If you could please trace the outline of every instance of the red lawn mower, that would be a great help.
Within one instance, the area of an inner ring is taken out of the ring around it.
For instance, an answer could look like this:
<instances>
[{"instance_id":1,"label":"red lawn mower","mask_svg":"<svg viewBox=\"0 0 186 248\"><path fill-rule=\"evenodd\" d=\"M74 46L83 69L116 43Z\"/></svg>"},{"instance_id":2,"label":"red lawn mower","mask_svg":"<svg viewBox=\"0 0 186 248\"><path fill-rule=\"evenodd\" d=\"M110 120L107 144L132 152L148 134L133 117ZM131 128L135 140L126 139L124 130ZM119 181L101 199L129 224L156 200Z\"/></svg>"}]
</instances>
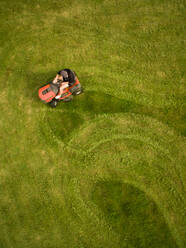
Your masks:
<instances>
[{"instance_id":1,"label":"red lawn mower","mask_svg":"<svg viewBox=\"0 0 186 248\"><path fill-rule=\"evenodd\" d=\"M38 90L38 93L39 97L43 103L47 104L47 103L52 107L56 107L58 102L61 101L67 102L72 100L74 95L78 95L82 93L83 91L82 87L78 79L77 79L74 84L64 89L62 93L60 98L58 99L55 98L58 93L59 89L59 84L55 84L51 82L42 87Z\"/></svg>"}]
</instances>

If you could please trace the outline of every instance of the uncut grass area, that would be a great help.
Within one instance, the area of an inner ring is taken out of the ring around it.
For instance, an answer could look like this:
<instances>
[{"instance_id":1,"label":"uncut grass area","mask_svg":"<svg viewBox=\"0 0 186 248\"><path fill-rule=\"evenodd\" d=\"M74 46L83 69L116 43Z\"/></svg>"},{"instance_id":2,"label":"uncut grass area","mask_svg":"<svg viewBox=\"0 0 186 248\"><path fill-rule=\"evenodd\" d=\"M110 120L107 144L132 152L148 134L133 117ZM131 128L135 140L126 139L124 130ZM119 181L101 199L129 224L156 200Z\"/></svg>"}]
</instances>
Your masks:
<instances>
[{"instance_id":1,"label":"uncut grass area","mask_svg":"<svg viewBox=\"0 0 186 248\"><path fill-rule=\"evenodd\" d=\"M181 0L77 0L62 1L52 0L20 0L16 1L0 0L0 118L0 248L182 248L186 247L186 223L185 208L186 204L185 117L185 2ZM63 68L70 68L76 72L85 92L74 98L72 102L65 103L61 102L54 110L40 101L37 94L39 87L53 79L56 72Z\"/></svg>"}]
</instances>

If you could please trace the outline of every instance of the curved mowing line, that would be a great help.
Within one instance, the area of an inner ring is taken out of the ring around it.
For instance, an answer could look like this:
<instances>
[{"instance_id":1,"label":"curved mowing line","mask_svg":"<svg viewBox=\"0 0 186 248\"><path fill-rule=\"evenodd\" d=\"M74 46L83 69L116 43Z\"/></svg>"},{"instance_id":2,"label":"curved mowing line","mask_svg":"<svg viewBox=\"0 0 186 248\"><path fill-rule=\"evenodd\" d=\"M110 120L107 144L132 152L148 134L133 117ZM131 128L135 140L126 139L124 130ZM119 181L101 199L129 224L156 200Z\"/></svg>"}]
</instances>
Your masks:
<instances>
[{"instance_id":1,"label":"curved mowing line","mask_svg":"<svg viewBox=\"0 0 186 248\"><path fill-rule=\"evenodd\" d=\"M163 145L167 145L167 142L170 142L170 136L169 132L171 132L171 137L175 136L174 135L174 130L170 129L168 126L164 125L155 119L148 117L145 116L146 119L144 120L144 116L133 114L132 113L129 117L129 114L125 114L121 116L121 114L116 114L112 116L102 116L85 123L80 127L78 133L77 131L72 134L70 140L66 143L69 145L75 141L73 140L79 139L79 135L81 138L81 133L87 129L89 127L95 123L103 124L105 123L101 123L102 121L107 120L112 120L112 117L115 122L113 122L113 127L110 127L110 128L107 134L105 134L103 132L105 132L105 130L101 130L100 132L102 132L104 135L103 135L99 137L103 140L105 135L105 136L111 135L109 134L116 131L120 133L120 134L115 135L116 137L119 136L124 135L120 132L133 132L138 134L140 130L141 134L141 135L150 136L148 142L152 144L151 139L156 140L155 142L157 145L163 147L158 142L160 141L166 144ZM164 131L166 127L166 131L163 132L167 135L160 136L157 143L157 135L159 131L158 132L150 133L153 127L160 129L159 128L159 127L163 127ZM149 122L151 125L153 121L154 123L150 130L145 130L147 129L146 127L139 129L139 127L136 131L134 128L141 122L143 123L145 121L147 126ZM126 128L125 126L121 126L122 118L123 120L125 116L126 117L127 123ZM99 131L99 128L101 128L97 125L98 126L93 126L92 128ZM120 117L118 127L116 123L116 122L118 117ZM131 122L131 117L137 117L137 119L132 119L132 124L128 123ZM166 153L169 153L168 149L162 148L162 150L166 151ZM130 135L130 137L132 136L133 137L135 135ZM178 137L179 140L182 137ZM127 135L129 134L125 134L125 136ZM155 123L156 126L154 126ZM153 135L156 134L156 136ZM92 131L91 134L92 136Z\"/></svg>"},{"instance_id":2,"label":"curved mowing line","mask_svg":"<svg viewBox=\"0 0 186 248\"><path fill-rule=\"evenodd\" d=\"M81 189L82 185L78 184L78 179L72 182L73 187L73 191L71 187L71 191L69 192L68 188L64 191L66 192L67 190L68 194L68 197L70 194L71 203L72 207L71 210L79 218L72 218L72 223L77 223L78 225L78 219L82 219L86 221L83 223L85 226L81 231L85 233L84 235L86 236L86 227L90 230L94 230L95 228L95 233L102 231L103 232L104 230L104 236L108 231L109 235L109 240L111 239L113 242L113 234L116 243L117 238L115 237L119 235L115 233L115 236L112 228L105 219L103 219L102 213L95 203L89 200L84 198L81 193ZM138 187L139 185L134 184L136 183L127 182L129 184L139 189L150 199L157 205L156 201L154 201L153 197L150 195L140 187ZM126 183L126 181L121 180L119 182ZM164 216L165 223L169 226L167 222L166 223L166 219ZM101 180L98 180L94 182L94 184L100 181ZM160 212L158 207L159 214L161 211ZM83 217L86 216L86 218ZM125 235L124 232L123 235ZM72 200L73 197L73 202Z\"/></svg>"},{"instance_id":3,"label":"curved mowing line","mask_svg":"<svg viewBox=\"0 0 186 248\"><path fill-rule=\"evenodd\" d=\"M139 141L145 144L147 144L151 146L153 148L159 151L169 160L170 160L170 162L173 166L175 170L176 168L176 163L175 159L173 159L167 151L165 152L161 147L161 150L159 144L154 145L153 143L148 143L142 139L138 138L133 138L132 135L125 135L127 136L119 137L115 137L111 139L106 139L96 144L90 149L86 152L85 152L88 157L88 153L89 153L96 149L100 146L108 142L108 143L114 140L116 141L119 140L130 140ZM185 200L185 196L178 191L177 190L177 194L178 194L181 201L183 201ZM156 164L156 168L163 169L163 167L158 164ZM183 181L180 177L180 181L182 184L183 186ZM185 192L184 188L183 191ZM123 153L125 153L124 151Z\"/></svg>"},{"instance_id":4,"label":"curved mowing line","mask_svg":"<svg viewBox=\"0 0 186 248\"><path fill-rule=\"evenodd\" d=\"M144 139L146 138L139 138L141 137L136 138L136 135L115 135L111 138L103 139L101 141L93 143L92 144L90 149L86 150L75 148L80 151L82 151L86 154L93 151L96 148L101 145L105 143L110 142L114 140L121 140L125 139L137 141L141 141L141 142L149 145L165 154L172 162L173 160L169 155L169 151L163 148L156 142L152 143L148 137L145 141ZM69 145L68 145L70 149L76 149Z\"/></svg>"},{"instance_id":5,"label":"curved mowing line","mask_svg":"<svg viewBox=\"0 0 186 248\"><path fill-rule=\"evenodd\" d=\"M82 196L81 197L81 192L80 188L79 181L74 179L71 183L70 188L72 190L69 190L69 184L68 187L64 189L67 194L67 203L68 205L68 201L70 205L70 211L71 209L69 216L71 219L71 223L75 223L73 225L77 224L78 226L79 220L82 220L83 224L81 230L76 230L77 232L80 231L85 236L89 239L93 238L94 240L94 237L90 237L90 232L94 233L94 234L98 240L99 238L100 233L104 233L103 237L107 236L106 240L104 241L105 238L103 238L104 243L105 241L106 243L108 238L110 241L111 248L114 244L119 242L119 241L116 234L112 232L112 229L102 217L100 212L91 201L84 200ZM71 198L70 203L69 201Z\"/></svg>"},{"instance_id":6,"label":"curved mowing line","mask_svg":"<svg viewBox=\"0 0 186 248\"><path fill-rule=\"evenodd\" d=\"M114 138L106 139L102 140L96 143L93 143L92 147L86 151L82 149L78 151L80 152L81 150L85 156L88 156L88 153L90 153L94 150L98 148L100 146L106 143L113 142L111 141L124 140L130 140L139 141L145 144L147 144L151 146L153 148L161 153L170 161L173 166L175 170L176 168L176 163L177 165L175 158L172 157L168 151L168 150L163 149L156 141L155 144L151 142L148 141L150 141L148 137L145 141L143 136L143 138L140 137L136 138L136 135L120 135L119 137L117 136L112 137ZM158 164L157 163L156 168L162 169L163 167ZM184 200L184 196L180 194L180 192L177 193L179 194L181 199ZM183 181L180 177L180 181L182 184L183 186ZM68 148L72 149L70 148L74 149L71 146ZM183 188L184 192L186 191ZM77 151L78 149L78 148L76 149ZM125 152L126 151L122 152L125 153Z\"/></svg>"},{"instance_id":7,"label":"curved mowing line","mask_svg":"<svg viewBox=\"0 0 186 248\"><path fill-rule=\"evenodd\" d=\"M77 156L77 160L78 162L79 155L88 159L89 154L97 148L105 143L117 140L130 140L139 141L150 146L154 150L158 151L164 155L164 157L170 161L176 172L176 157L174 158L171 151L175 145L173 142L177 137L179 141L182 137L178 137L174 130L162 122L146 115L133 113L127 112L129 113L99 114L94 118L85 122L71 132L69 137L64 142L60 136L55 134L48 123L45 122L46 128L49 132L52 139L60 146L67 150L69 154L73 151ZM103 221L100 227L99 215L91 214L91 210L88 211L87 204L83 201L82 197L78 197L77 187L67 195L74 201L74 210L78 216L79 219L83 219L87 224L93 219L94 226L92 230L99 225L100 229L105 232L109 230L105 229ZM183 194L176 190L175 185L172 181L165 178L165 180L161 181L162 185L166 186L167 193L170 189L173 192L169 192L169 198L174 194L174 201L179 198L182 202L184 199ZM173 226L175 221L171 222L168 221L171 214L169 210L165 213L166 221L169 225L171 230L174 230L174 234L177 232L178 228ZM53 112L53 109L49 110L45 109L43 116L43 119L47 120L46 115L49 112ZM69 217L73 226L73 229L76 230L76 221ZM63 109L55 109L55 111L61 114L65 112ZM73 164L76 159L76 155L74 155L74 158L69 157ZM163 169L159 164L155 166L157 170ZM107 133L108 125L110 125L109 134ZM86 159L82 159L82 163L86 163ZM103 168L102 173L107 171L107 169ZM66 195L69 190L65 187ZM155 170L155 179L158 175ZM111 230L110 230L110 234L114 237ZM171 179L173 180L172 175L169 174ZM127 150L130 154L130 149ZM86 132L89 136L86 136ZM76 208L78 203L78 209ZM182 215L180 211L180 216ZM146 178L145 173L144 176ZM163 175L161 175L162 179ZM177 236L178 239L179 234Z\"/></svg>"},{"instance_id":8,"label":"curved mowing line","mask_svg":"<svg viewBox=\"0 0 186 248\"><path fill-rule=\"evenodd\" d=\"M107 135L105 134L101 136L101 140L98 142L94 142L94 138L90 137L91 138L93 142L89 145L92 147L87 150L83 149L83 147L81 148L77 148L75 149L80 151L79 152L83 151L84 155L86 155L91 152L95 149L100 145L104 144L106 142L110 142L114 140L117 140L130 139L139 141L149 145L153 148L160 151L162 153L174 164L175 167L176 163L176 159L172 155L171 157L171 153L166 147L166 143L168 144L170 141L170 137L174 137L174 130L170 130L170 128L156 120L150 118L143 120L144 116L138 115L137 122L138 123L134 123L136 119L133 119L131 124L133 127L133 124L137 125L141 122L145 122L146 124L150 122L152 124L151 128L159 129L159 127L163 127L163 131L165 130L166 137L162 138L163 140L164 145L163 146L157 141L157 137L152 143L152 139L148 136L151 135L152 137L152 134L145 132L141 133L141 137L136 138L136 134L125 134L127 135L120 134L113 136L115 137L109 138L102 138ZM94 119L94 120L87 123L91 126L93 122L96 125L92 127L90 134L93 134L93 130L98 128L98 132L99 130L99 125L96 126L97 121L100 125L101 124L103 123L100 121L104 121L105 117L109 118L107 119L112 119L113 116L105 116L103 118L101 115L101 118ZM86 122L80 129L76 137L74 137L67 143L70 149L71 149L71 144L76 140L80 138L80 145L81 143L81 133L88 127ZM178 192L174 192L173 190L174 195L178 197L183 200L184 199L183 195ZM126 131L129 132L137 132L138 130L137 131L130 129ZM99 131L98 134L96 134L95 138L99 138ZM134 117L137 115L133 114L131 115ZM129 118L129 123L131 122L131 118ZM171 143L171 147L175 146ZM171 228L173 228L173 226L171 223ZM168 221L169 216L166 218ZM125 117L123 115L121 119ZM112 126L111 128L111 133L112 131ZM83 146L85 145L86 147L86 142ZM153 125L151 122L153 121ZM116 124L116 128L118 128L117 126ZM176 138L173 139L176 140ZM115 116L116 118L116 113Z\"/></svg>"}]
</instances>

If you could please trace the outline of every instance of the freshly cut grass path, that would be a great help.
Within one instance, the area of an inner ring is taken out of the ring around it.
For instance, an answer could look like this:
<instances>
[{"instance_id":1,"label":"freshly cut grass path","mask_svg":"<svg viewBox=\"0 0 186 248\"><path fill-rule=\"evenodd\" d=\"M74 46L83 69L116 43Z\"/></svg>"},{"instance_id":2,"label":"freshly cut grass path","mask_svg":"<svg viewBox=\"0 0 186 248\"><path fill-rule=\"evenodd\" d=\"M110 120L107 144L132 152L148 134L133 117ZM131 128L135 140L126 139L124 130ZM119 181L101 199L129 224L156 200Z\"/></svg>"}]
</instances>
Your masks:
<instances>
[{"instance_id":1,"label":"freshly cut grass path","mask_svg":"<svg viewBox=\"0 0 186 248\"><path fill-rule=\"evenodd\" d=\"M185 41L185 2L169 0L125 0L75 1L37 0L33 1L23 0L16 1L0 0L0 81L1 85L0 138L0 248L142 248L184 248L186 244L186 228L185 208L186 204L185 133ZM40 102L37 95L38 88L53 78L58 70L65 67L76 70L85 92L68 103L60 103L56 109L52 109Z\"/></svg>"}]
</instances>

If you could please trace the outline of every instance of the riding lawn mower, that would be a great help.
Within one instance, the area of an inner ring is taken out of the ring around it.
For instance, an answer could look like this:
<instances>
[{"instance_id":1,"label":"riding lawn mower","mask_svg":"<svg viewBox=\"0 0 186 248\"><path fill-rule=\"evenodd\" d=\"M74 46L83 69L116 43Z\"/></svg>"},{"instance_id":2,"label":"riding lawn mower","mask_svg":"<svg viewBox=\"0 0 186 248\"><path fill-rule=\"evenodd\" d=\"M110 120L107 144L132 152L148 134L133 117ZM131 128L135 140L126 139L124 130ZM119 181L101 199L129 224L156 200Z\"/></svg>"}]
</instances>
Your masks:
<instances>
[{"instance_id":1,"label":"riding lawn mower","mask_svg":"<svg viewBox=\"0 0 186 248\"><path fill-rule=\"evenodd\" d=\"M60 98L57 99L55 98L58 93L59 89L59 84L54 84L53 82L49 82L49 83L41 87L38 91L39 98L40 98L43 103L47 104L48 103L52 108L56 107L58 102L60 101L67 102L71 101L73 98L73 96L81 94L83 91L82 87L79 81L77 79L76 82L70 86L64 89L60 97Z\"/></svg>"}]
</instances>

